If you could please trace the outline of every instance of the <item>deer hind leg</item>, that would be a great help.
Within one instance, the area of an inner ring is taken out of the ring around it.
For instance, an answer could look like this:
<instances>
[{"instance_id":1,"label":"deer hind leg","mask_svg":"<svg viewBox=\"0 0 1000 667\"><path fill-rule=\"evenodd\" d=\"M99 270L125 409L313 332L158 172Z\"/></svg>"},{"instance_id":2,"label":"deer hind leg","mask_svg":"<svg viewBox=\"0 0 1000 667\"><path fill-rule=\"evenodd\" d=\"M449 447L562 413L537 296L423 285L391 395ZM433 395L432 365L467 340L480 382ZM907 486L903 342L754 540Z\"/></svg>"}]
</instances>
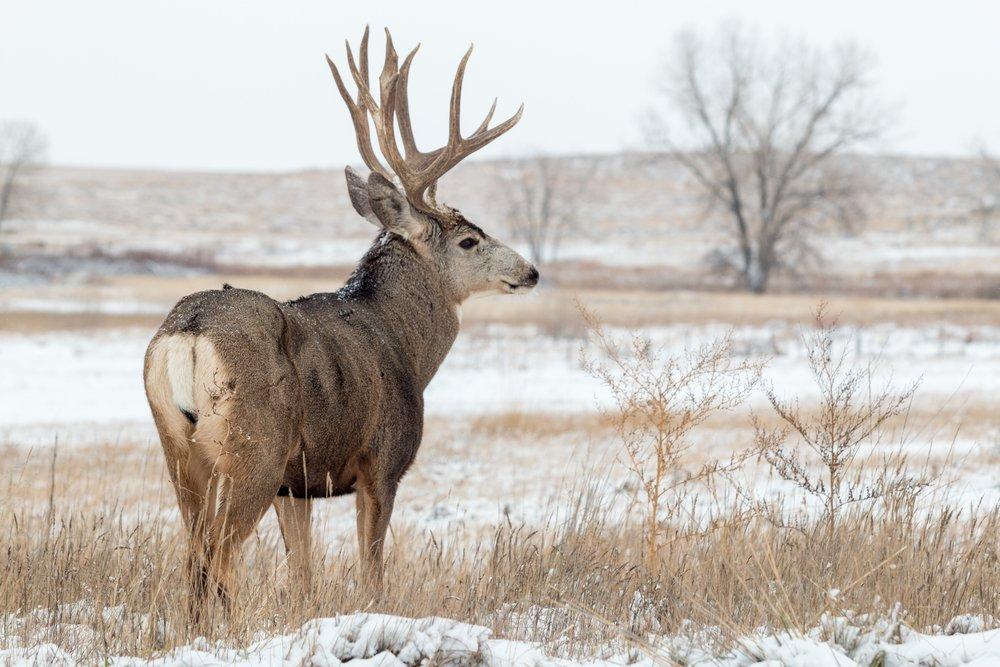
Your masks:
<instances>
[{"instance_id":1,"label":"deer hind leg","mask_svg":"<svg viewBox=\"0 0 1000 667\"><path fill-rule=\"evenodd\" d=\"M281 496L274 499L274 505L286 551L291 580L294 587L298 587L300 592L305 593L311 589L312 568L311 559L311 502L308 498L304 499L287 496Z\"/></svg>"},{"instance_id":2,"label":"deer hind leg","mask_svg":"<svg viewBox=\"0 0 1000 667\"><path fill-rule=\"evenodd\" d=\"M174 397L178 375L193 375L193 337L188 335L172 335L153 341L147 353L144 376L146 392L163 450L169 477L176 494L180 511L186 527L190 531L201 509L207 478L197 474L197 466L191 467L191 437L195 429L191 419L178 404L186 402L184 398Z\"/></svg>"},{"instance_id":3,"label":"deer hind leg","mask_svg":"<svg viewBox=\"0 0 1000 667\"><path fill-rule=\"evenodd\" d=\"M223 442L215 459L208 470L209 482L202 513L193 534L191 562L196 598L203 598L212 588L224 600L229 601L235 592L233 566L242 544L250 535L263 515L271 505L279 488L288 448L275 432L250 436L241 428L235 426ZM200 424L195 433L195 440L203 436L204 430ZM283 420L276 414L275 423Z\"/></svg>"},{"instance_id":4,"label":"deer hind leg","mask_svg":"<svg viewBox=\"0 0 1000 667\"><path fill-rule=\"evenodd\" d=\"M191 563L196 598L200 600L212 588L226 601L234 594L233 566L242 544L251 533L276 496L297 428L294 416L294 397L291 387L291 369L274 363L277 380L248 378L241 384L232 381L224 367L214 355L210 341L199 341L195 378L198 421L192 439L193 449L200 461L200 472L208 481L200 516L193 534ZM269 360L262 354L262 367Z\"/></svg>"}]
</instances>

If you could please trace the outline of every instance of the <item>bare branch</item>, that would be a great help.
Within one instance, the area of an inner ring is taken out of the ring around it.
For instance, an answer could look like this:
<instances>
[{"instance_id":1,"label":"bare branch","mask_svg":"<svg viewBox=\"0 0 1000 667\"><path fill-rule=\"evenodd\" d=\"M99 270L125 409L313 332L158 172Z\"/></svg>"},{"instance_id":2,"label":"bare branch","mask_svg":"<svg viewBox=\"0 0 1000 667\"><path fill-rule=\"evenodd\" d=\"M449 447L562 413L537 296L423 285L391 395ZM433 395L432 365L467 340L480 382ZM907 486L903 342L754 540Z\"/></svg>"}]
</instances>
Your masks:
<instances>
[{"instance_id":1,"label":"bare branch","mask_svg":"<svg viewBox=\"0 0 1000 667\"><path fill-rule=\"evenodd\" d=\"M512 232L517 239L527 245L532 261L539 264L556 259L559 248L566 233L575 227L586 199L586 192L595 175L595 162L587 159L560 158L542 155L536 155L512 161L503 167L500 180L500 195L506 200L506 218Z\"/></svg>"},{"instance_id":2,"label":"bare branch","mask_svg":"<svg viewBox=\"0 0 1000 667\"><path fill-rule=\"evenodd\" d=\"M38 164L43 160L47 147L47 142L37 127L29 122L19 121L8 121L0 124L0 223L4 220L8 212L10 204L15 194L19 180L26 170Z\"/></svg>"},{"instance_id":3,"label":"bare branch","mask_svg":"<svg viewBox=\"0 0 1000 667\"><path fill-rule=\"evenodd\" d=\"M714 251L713 255L738 272L747 290L764 291L772 274L779 269L794 270L802 258L819 255L808 236L829 219L846 225L861 217L864 208L856 203L862 192L859 180L846 178L831 166L838 157L878 137L882 129L881 115L872 109L866 75L869 61L853 46L825 50L813 49L802 43L782 43L770 50L761 49L758 38L736 25L729 25L709 47L689 32L678 35L674 60L666 67L661 91L668 111L653 115L648 131L650 142L669 151L694 177L707 196L726 212L735 233L734 259L726 259L727 250Z\"/></svg>"}]
</instances>

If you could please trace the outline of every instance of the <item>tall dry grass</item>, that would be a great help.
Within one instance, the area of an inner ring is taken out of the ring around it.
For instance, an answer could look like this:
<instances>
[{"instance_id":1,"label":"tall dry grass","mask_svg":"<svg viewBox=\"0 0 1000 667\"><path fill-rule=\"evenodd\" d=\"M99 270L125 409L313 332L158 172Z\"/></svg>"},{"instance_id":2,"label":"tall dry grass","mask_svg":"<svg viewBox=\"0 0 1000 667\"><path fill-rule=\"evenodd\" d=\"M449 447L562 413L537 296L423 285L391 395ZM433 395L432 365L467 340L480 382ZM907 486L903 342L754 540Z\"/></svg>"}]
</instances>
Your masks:
<instances>
[{"instance_id":1,"label":"tall dry grass","mask_svg":"<svg viewBox=\"0 0 1000 667\"><path fill-rule=\"evenodd\" d=\"M602 447L619 448L627 470L595 469L554 494L541 520L524 526L502 519L487 535L453 527L440 534L416 523L394 522L390 539L385 592L374 598L359 582L354 542L316 554L315 588L304 594L290 592L277 531L262 531L245 546L242 581L228 612L217 607L191 625L183 564L186 545L157 449L120 443L97 448L43 449L27 454L14 447L2 449L6 490L0 501L0 646L53 642L94 663L113 655L153 656L205 636L202 648L246 645L259 636L294 629L308 619L361 610L415 617L442 616L489 626L497 636L539 642L551 655L592 656L665 635L689 635L720 650L757 628L807 630L825 615L851 615L861 626L891 614L918 628L943 626L960 613L1000 619L1000 508L956 506L935 486L901 484L857 502L822 503L788 522L786 508L798 508L810 489L784 475L788 496L759 500L750 480L793 454L812 480L825 470L822 445L815 450L795 438L763 436L747 423L745 448L754 454L716 461L692 457L692 436L716 410L736 407L757 375L758 365L730 359L726 346L710 346L690 359L670 360L639 347L620 348L624 404L605 419L555 419L540 425L528 417L472 420L469 428L491 438L514 432L539 440L583 422L600 436ZM835 434L864 435L830 440L851 447L838 450L837 489L914 472L904 458L858 457L858 451L903 405L861 390L852 395L851 410L776 411L770 422L780 424L793 414L800 438L808 438L813 417ZM637 502L622 502L622 489L630 489ZM629 392L645 382L653 393Z\"/></svg>"},{"instance_id":2,"label":"tall dry grass","mask_svg":"<svg viewBox=\"0 0 1000 667\"><path fill-rule=\"evenodd\" d=\"M568 491L566 503L553 505L543 526L500 525L486 538L468 540L459 532L432 536L416 525L394 525L385 593L374 600L356 583L357 561L352 549L318 555L317 585L307 596L289 593L276 534L265 535L247 545L246 582L239 590L228 615L217 609L198 626L190 626L183 568L184 540L166 505L137 508L102 502L76 510L69 503L57 504L52 516L43 508L5 511L0 539L0 636L6 646L53 642L94 662L112 655L152 656L202 636L231 645L246 645L261 634L287 631L312 618L364 609L414 617L442 616L490 626L496 635L540 642L553 654L592 656L625 637L688 633L699 624L718 626L721 645L759 627L807 629L817 624L824 613L886 614L897 602L915 627L943 625L960 613L1000 616L1000 555L997 548L1000 514L995 508L970 514L942 505L930 509L904 504L845 510L832 530L821 520L789 530L751 512L736 511L707 530L694 525L663 525L661 539L675 546L648 562L643 525L621 520L598 483ZM125 472L116 459L106 464Z\"/></svg>"}]
</instances>

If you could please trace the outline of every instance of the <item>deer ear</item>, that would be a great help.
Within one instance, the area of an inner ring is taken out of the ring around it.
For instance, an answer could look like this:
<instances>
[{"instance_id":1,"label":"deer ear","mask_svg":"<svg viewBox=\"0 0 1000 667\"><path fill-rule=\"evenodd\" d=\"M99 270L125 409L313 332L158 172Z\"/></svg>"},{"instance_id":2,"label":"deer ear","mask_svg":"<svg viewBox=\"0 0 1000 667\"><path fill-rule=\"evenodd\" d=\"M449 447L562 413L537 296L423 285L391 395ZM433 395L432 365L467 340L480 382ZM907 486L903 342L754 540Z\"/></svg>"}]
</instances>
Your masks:
<instances>
[{"instance_id":1,"label":"deer ear","mask_svg":"<svg viewBox=\"0 0 1000 667\"><path fill-rule=\"evenodd\" d=\"M425 224L411 209L405 195L398 190L393 183L377 172L373 172L368 175L367 186L367 193L369 205L375 216L382 226L407 238L418 238L425 230Z\"/></svg>"},{"instance_id":2,"label":"deer ear","mask_svg":"<svg viewBox=\"0 0 1000 667\"><path fill-rule=\"evenodd\" d=\"M374 213L371 206L368 193L368 188L366 180L362 177L351 167L347 165L345 172L349 196L352 204L357 213L376 226L381 226L381 223Z\"/></svg>"}]
</instances>

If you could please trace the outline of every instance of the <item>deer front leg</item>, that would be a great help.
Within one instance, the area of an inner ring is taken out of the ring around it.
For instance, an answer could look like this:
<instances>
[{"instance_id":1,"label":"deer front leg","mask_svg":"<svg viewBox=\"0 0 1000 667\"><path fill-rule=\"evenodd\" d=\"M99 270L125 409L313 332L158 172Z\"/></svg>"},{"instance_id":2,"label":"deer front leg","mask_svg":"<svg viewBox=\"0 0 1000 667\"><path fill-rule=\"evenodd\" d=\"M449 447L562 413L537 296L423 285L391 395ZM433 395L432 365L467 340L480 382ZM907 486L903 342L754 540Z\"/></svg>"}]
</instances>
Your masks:
<instances>
[{"instance_id":1,"label":"deer front leg","mask_svg":"<svg viewBox=\"0 0 1000 667\"><path fill-rule=\"evenodd\" d=\"M365 499L359 501L359 510L363 505L363 514L359 511L359 542L363 542L361 553L363 578L368 586L375 592L381 592L383 577L383 549L395 498L395 488L376 484L372 486L366 486L358 490L359 496L363 494ZM360 529L363 523L364 532L362 537Z\"/></svg>"},{"instance_id":2,"label":"deer front leg","mask_svg":"<svg viewBox=\"0 0 1000 667\"><path fill-rule=\"evenodd\" d=\"M359 485L355 493L356 507L356 524L359 558L364 559L368 550L367 527L367 503L366 505L367 492L363 486Z\"/></svg>"},{"instance_id":3,"label":"deer front leg","mask_svg":"<svg viewBox=\"0 0 1000 667\"><path fill-rule=\"evenodd\" d=\"M273 501L285 547L290 575L289 579L293 589L298 587L298 592L304 594L311 590L312 569L311 556L311 500L286 496L279 496Z\"/></svg>"}]
</instances>

